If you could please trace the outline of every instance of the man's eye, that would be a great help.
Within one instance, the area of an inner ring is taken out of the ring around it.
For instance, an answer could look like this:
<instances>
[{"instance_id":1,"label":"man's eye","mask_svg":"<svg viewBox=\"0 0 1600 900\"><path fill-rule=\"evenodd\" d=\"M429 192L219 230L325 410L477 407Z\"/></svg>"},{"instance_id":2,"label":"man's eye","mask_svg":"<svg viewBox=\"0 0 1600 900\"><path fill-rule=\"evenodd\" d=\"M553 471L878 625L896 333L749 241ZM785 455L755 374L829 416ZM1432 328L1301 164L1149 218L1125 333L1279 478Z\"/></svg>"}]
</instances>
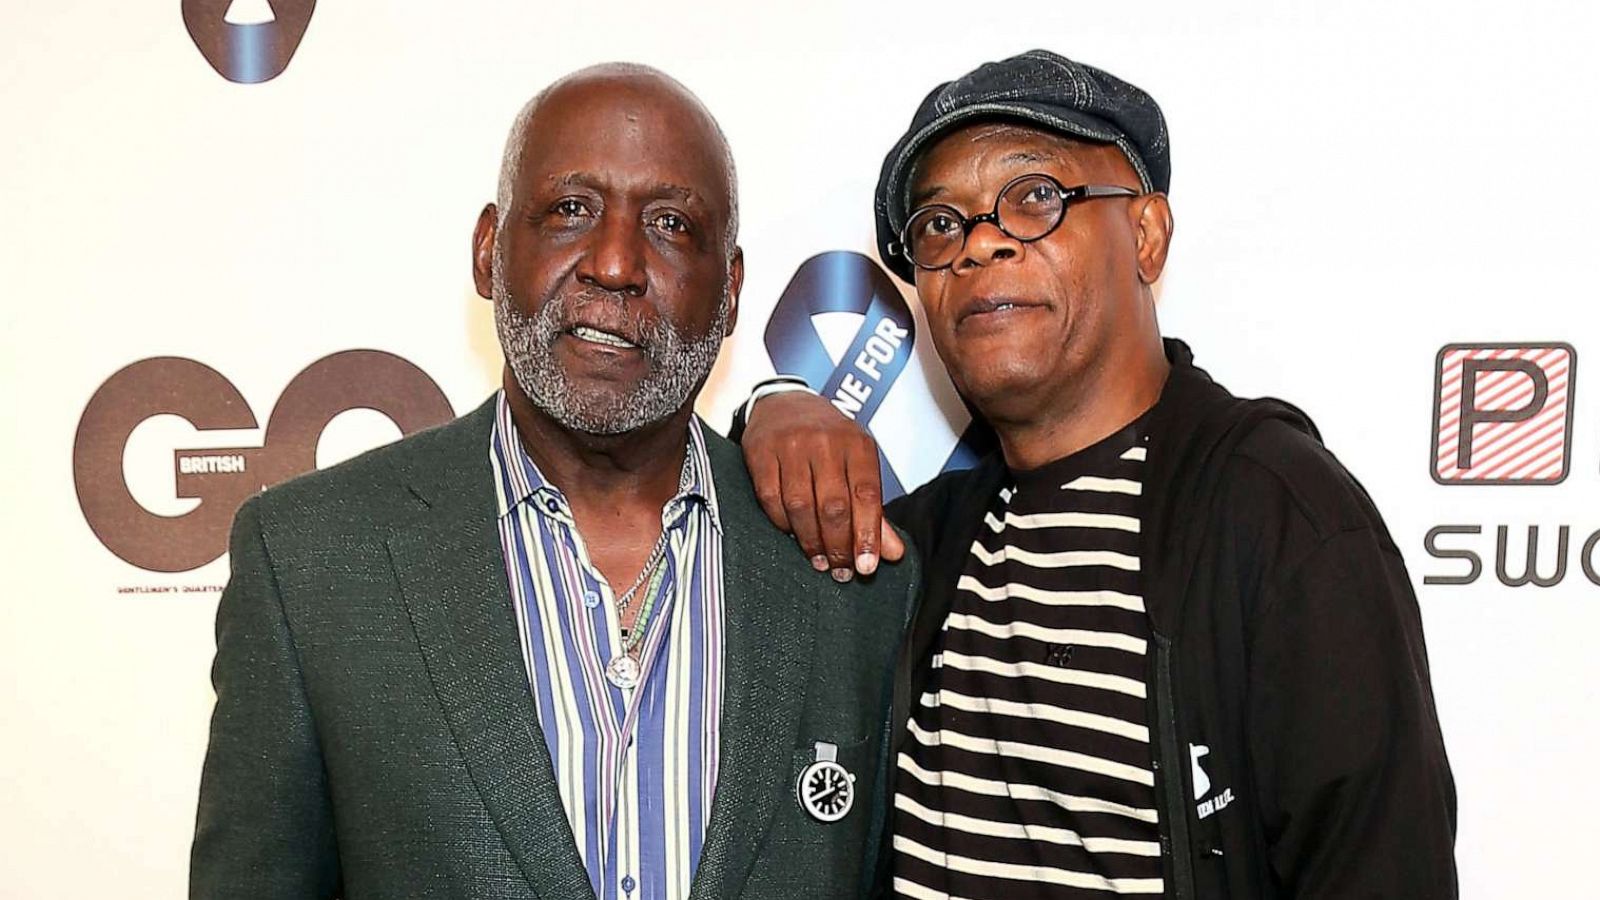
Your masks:
<instances>
[{"instance_id":1,"label":"man's eye","mask_svg":"<svg viewBox=\"0 0 1600 900\"><path fill-rule=\"evenodd\" d=\"M933 234L946 235L958 230L959 224L953 217L948 215L939 214L931 217L928 222L928 231Z\"/></svg>"},{"instance_id":2,"label":"man's eye","mask_svg":"<svg viewBox=\"0 0 1600 900\"><path fill-rule=\"evenodd\" d=\"M563 217L574 218L589 214L588 208L582 201L572 198L565 198L556 202L552 208L553 213Z\"/></svg>"},{"instance_id":3,"label":"man's eye","mask_svg":"<svg viewBox=\"0 0 1600 900\"><path fill-rule=\"evenodd\" d=\"M1058 192L1054 186L1046 183L1042 183L1029 188L1024 201L1030 203L1054 203L1058 198Z\"/></svg>"},{"instance_id":4,"label":"man's eye","mask_svg":"<svg viewBox=\"0 0 1600 900\"><path fill-rule=\"evenodd\" d=\"M688 224L683 217L675 213L663 213L656 216L651 222L654 227L671 234L681 234L688 232Z\"/></svg>"}]
</instances>

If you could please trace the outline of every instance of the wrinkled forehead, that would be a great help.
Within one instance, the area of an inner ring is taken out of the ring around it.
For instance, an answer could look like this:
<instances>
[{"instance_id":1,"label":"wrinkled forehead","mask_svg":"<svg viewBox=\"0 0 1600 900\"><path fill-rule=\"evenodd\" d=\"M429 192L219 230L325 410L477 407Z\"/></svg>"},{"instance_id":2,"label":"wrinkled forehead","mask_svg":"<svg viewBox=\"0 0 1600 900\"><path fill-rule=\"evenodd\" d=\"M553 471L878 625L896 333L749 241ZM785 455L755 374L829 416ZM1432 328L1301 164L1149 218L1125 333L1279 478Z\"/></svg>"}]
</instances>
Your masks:
<instances>
[{"instance_id":1,"label":"wrinkled forehead","mask_svg":"<svg viewBox=\"0 0 1600 900\"><path fill-rule=\"evenodd\" d=\"M999 119L975 122L954 129L935 140L914 162L907 183L907 208L913 208L928 197L956 182L1001 178L1041 171L1069 180L1092 180L1126 184L1138 188L1139 177L1115 144L1093 142L1067 136L1019 121Z\"/></svg>"},{"instance_id":2,"label":"wrinkled forehead","mask_svg":"<svg viewBox=\"0 0 1600 900\"><path fill-rule=\"evenodd\" d=\"M679 87L648 78L608 77L558 84L544 96L527 122L517 181L523 187L576 175L621 187L642 184L669 184L716 206L724 205L731 183L725 146L713 120L697 100Z\"/></svg>"}]
</instances>

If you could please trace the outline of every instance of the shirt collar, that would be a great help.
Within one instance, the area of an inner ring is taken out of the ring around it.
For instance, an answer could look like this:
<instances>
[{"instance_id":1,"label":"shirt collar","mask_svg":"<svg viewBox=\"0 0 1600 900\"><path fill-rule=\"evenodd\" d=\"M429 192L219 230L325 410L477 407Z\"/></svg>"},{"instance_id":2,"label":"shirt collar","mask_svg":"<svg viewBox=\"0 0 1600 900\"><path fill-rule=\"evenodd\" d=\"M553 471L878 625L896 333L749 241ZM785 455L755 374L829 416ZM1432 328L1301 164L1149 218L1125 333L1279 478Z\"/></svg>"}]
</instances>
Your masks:
<instances>
[{"instance_id":1,"label":"shirt collar","mask_svg":"<svg viewBox=\"0 0 1600 900\"><path fill-rule=\"evenodd\" d=\"M499 518L506 518L519 504L528 503L541 514L572 524L572 519L566 499L559 488L545 480L521 443L512 418L509 404L503 389L496 394L496 414L490 442L491 459L496 476L497 512ZM696 415L689 422L687 448L678 491L665 505L662 512L663 527L667 528L680 519L692 505L704 506L716 530L722 531L714 481L700 421Z\"/></svg>"}]
</instances>

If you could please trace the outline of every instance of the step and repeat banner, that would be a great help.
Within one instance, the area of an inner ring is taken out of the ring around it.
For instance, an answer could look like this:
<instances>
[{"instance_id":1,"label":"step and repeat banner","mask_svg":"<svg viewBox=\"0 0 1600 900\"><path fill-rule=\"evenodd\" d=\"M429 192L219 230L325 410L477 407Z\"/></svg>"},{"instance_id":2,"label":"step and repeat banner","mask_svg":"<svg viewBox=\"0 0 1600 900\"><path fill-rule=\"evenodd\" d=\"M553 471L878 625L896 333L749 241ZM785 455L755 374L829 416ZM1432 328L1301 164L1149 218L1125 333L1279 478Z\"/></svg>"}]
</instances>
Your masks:
<instances>
[{"instance_id":1,"label":"step and repeat banner","mask_svg":"<svg viewBox=\"0 0 1600 900\"><path fill-rule=\"evenodd\" d=\"M725 125L739 165L748 276L740 319L699 406L720 428L756 380L782 369L841 396L880 440L891 488L908 490L969 457L960 441L968 416L925 339L914 297L879 266L871 238L871 189L882 157L928 88L985 61L1041 45L1107 69L1149 90L1166 109L1173 141L1175 244L1159 296L1163 329L1192 343L1200 363L1237 393L1280 395L1306 408L1385 513L1420 593L1440 710L1461 796L1459 855L1465 897L1584 896L1600 785L1585 775L1600 731L1600 662L1590 643L1600 621L1600 320L1595 310L1592 86L1600 83L1590 5L1548 3L1146 4L692 4L514 2L413 3L197 0L113 4L60 0L1 11L0 282L5 397L0 690L0 897L180 896L212 697L208 673L231 514L254 491L468 411L496 387L501 365L489 305L472 291L469 238L478 210L493 197L504 133L522 102L552 79L588 63L626 59L659 66L694 89Z\"/></svg>"}]
</instances>

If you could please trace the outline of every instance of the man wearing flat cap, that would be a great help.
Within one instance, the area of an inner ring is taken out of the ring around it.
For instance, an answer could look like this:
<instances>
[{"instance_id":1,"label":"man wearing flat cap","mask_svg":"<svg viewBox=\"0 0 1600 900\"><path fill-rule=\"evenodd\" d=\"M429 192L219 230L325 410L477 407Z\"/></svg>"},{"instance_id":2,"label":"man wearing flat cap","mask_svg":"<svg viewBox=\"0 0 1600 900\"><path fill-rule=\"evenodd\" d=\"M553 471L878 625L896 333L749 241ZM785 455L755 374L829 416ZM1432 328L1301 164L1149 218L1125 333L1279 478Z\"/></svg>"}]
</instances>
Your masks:
<instances>
[{"instance_id":1,"label":"man wearing flat cap","mask_svg":"<svg viewBox=\"0 0 1600 900\"><path fill-rule=\"evenodd\" d=\"M879 245L885 264L917 289L935 345L961 395L994 430L999 449L970 470L944 475L886 508L925 559L923 596L898 661L894 690L892 815L882 893L905 898L1070 898L1124 894L1189 898L1455 897L1455 796L1430 686L1419 611L1400 555L1367 493L1328 451L1307 415L1283 401L1238 399L1209 377L1183 342L1161 338L1153 294L1172 236L1169 148L1162 112L1145 92L1107 73L1042 50L981 67L932 91L886 159L875 195ZM893 531L880 530L876 451L867 435L818 396L767 391L749 408L743 448L768 515L795 534L815 565L845 578L901 551Z\"/></svg>"}]
</instances>

